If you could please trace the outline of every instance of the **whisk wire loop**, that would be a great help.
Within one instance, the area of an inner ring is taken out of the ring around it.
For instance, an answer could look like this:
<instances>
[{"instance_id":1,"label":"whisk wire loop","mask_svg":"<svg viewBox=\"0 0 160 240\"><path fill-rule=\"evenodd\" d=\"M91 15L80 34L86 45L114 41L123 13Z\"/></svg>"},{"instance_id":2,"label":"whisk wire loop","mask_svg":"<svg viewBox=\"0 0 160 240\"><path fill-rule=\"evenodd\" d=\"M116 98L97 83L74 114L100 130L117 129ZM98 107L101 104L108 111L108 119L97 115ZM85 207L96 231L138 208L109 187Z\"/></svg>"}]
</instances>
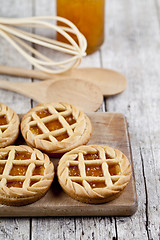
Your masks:
<instances>
[{"instance_id":1,"label":"whisk wire loop","mask_svg":"<svg viewBox=\"0 0 160 240\"><path fill-rule=\"evenodd\" d=\"M87 41L83 35L73 23L66 19L58 16L52 17L48 16L39 17L21 18L18 19L14 18L10 19L6 18L0 18L0 35L6 39L20 54L32 64L39 69L45 72L53 74L56 73L61 73L66 71L79 65L82 59L82 57L86 55ZM28 32L18 28L17 27L47 28L55 31L60 34L66 39L68 43L62 42L49 38L41 36L37 34ZM34 48L30 46L30 43L34 44L35 44L70 55L67 59L59 61L55 61L52 59L47 57L43 54L38 51ZM62 22L62 27L55 24L48 22L49 20L53 20ZM74 34L77 38L77 42L72 38L70 34ZM26 43L26 41L29 42L29 44Z\"/></svg>"}]
</instances>

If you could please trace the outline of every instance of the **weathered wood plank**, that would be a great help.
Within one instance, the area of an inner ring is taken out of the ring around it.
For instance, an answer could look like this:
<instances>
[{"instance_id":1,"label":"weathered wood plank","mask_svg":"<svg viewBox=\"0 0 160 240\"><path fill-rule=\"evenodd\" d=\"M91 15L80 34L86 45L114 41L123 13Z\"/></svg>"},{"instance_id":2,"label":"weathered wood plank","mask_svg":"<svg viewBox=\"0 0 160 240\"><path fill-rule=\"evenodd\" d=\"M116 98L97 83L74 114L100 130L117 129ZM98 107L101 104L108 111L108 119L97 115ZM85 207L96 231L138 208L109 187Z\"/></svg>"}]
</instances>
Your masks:
<instances>
[{"instance_id":1,"label":"weathered wood plank","mask_svg":"<svg viewBox=\"0 0 160 240\"><path fill-rule=\"evenodd\" d=\"M26 240L30 238L30 218L2 218L0 220L0 239L7 239L5 240L14 239L24 239ZM16 0L8 0L10 1L1 0L0 15L2 17L17 17L32 16L32 0L27 0L29 1L23 0L22 1ZM8 42L1 38L0 39L0 60L1 64L6 65L22 67L31 68L31 65L18 54L16 50L13 49ZM12 108L18 113L23 113L27 112L30 108L31 104L30 103L30 99L22 96L18 94L12 92L6 91L0 89L0 101L8 105ZM11 78L13 77L0 76L0 79L5 79L9 81L28 81L30 80Z\"/></svg>"},{"instance_id":2,"label":"weathered wood plank","mask_svg":"<svg viewBox=\"0 0 160 240\"><path fill-rule=\"evenodd\" d=\"M32 239L36 240L37 239L66 239L64 240L74 239L78 240L79 239L94 239L98 240L107 239L116 239L116 236L114 219L110 218L105 218L93 217L91 218L49 218L37 219L35 218L32 224Z\"/></svg>"},{"instance_id":3,"label":"weathered wood plank","mask_svg":"<svg viewBox=\"0 0 160 240\"><path fill-rule=\"evenodd\" d=\"M29 222L28 218L8 218L4 219L0 219L0 239L11 240L17 239L24 240L29 240L30 238Z\"/></svg>"},{"instance_id":4,"label":"weathered wood plank","mask_svg":"<svg viewBox=\"0 0 160 240\"><path fill-rule=\"evenodd\" d=\"M121 112L125 114L129 123L129 129L131 140L136 180L137 180L137 189L139 205L139 209L134 216L127 218L116 218L117 231L118 235L118 239L158 239L160 235L159 229L160 223L158 215L160 194L158 185L159 183L159 173L160 165L157 156L160 156L159 139L159 131L160 133L159 120L160 116L159 109L159 83L160 73L159 69L160 55L160 35L158 19L154 1L149 0L145 1L130 1L123 0L119 1L112 1L108 4L107 19L106 25L108 25L106 36L106 42L102 49L102 62L104 67L110 67L118 70L124 73L128 80L128 88L123 94L109 99L107 103L109 111Z\"/></svg>"},{"instance_id":5,"label":"weathered wood plank","mask_svg":"<svg viewBox=\"0 0 160 240\"><path fill-rule=\"evenodd\" d=\"M18 0L12 1L14 0L10 0L8 1L3 0L1 1L0 16L3 17L24 17L31 16L32 14L32 0L27 1L23 0L21 1L21 5ZM0 54L1 64L4 65L16 66L18 67L31 68L31 66L14 48L7 42L4 39L0 38ZM0 101L4 103L9 105L11 107L18 113L24 113L30 109L30 99L21 95L9 91L1 90L0 88ZM24 79L16 78L5 76L0 76L0 79L4 79L10 81L29 81L28 79Z\"/></svg>"}]
</instances>

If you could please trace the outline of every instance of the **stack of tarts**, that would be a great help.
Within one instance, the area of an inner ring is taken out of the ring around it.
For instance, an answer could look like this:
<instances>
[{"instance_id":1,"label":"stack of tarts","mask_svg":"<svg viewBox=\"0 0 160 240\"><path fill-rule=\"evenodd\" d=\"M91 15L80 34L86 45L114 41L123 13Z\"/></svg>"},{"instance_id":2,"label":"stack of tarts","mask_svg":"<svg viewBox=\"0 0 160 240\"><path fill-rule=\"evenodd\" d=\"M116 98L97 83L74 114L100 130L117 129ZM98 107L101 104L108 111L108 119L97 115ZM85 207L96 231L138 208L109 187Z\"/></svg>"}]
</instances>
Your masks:
<instances>
[{"instance_id":1,"label":"stack of tarts","mask_svg":"<svg viewBox=\"0 0 160 240\"><path fill-rule=\"evenodd\" d=\"M13 110L3 104L0 103L0 203L2 204L19 206L31 203L41 198L47 192L51 185L54 177L54 166L48 157L62 156L59 162L57 172L58 180L62 188L68 195L77 200L88 203L101 203L110 201L118 197L125 187L129 182L131 175L131 166L126 156L118 150L107 146L91 145L83 146L89 141L92 131L92 126L90 121L86 114L74 106L66 103L51 103L38 105L25 114L22 119L20 128L23 137L28 145L14 146L10 146L17 139L19 132L19 118Z\"/></svg>"}]
</instances>

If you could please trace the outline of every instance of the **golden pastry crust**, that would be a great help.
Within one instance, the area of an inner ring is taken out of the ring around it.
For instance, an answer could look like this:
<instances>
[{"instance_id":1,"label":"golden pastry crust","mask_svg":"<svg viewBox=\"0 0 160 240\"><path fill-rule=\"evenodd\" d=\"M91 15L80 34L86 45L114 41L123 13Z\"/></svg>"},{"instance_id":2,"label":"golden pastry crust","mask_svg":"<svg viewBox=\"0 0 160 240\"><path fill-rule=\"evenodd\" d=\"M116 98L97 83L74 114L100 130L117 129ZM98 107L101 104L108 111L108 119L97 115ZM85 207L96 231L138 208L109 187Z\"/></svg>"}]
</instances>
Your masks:
<instances>
[{"instance_id":1,"label":"golden pastry crust","mask_svg":"<svg viewBox=\"0 0 160 240\"><path fill-rule=\"evenodd\" d=\"M34 202L41 198L46 193L50 186L53 180L54 176L54 167L48 156L38 150L24 145L19 146L9 146L5 148L0 148L0 203L7 205L13 205L17 206L24 205Z\"/></svg>"},{"instance_id":2,"label":"golden pastry crust","mask_svg":"<svg viewBox=\"0 0 160 240\"><path fill-rule=\"evenodd\" d=\"M82 202L91 203L102 203L110 201L118 197L123 190L130 181L132 171L131 166L126 156L120 151L116 149L107 146L97 145L89 145L87 146L81 146L63 155L59 162L57 170L58 180L61 186L66 193L73 198Z\"/></svg>"},{"instance_id":3,"label":"golden pastry crust","mask_svg":"<svg viewBox=\"0 0 160 240\"><path fill-rule=\"evenodd\" d=\"M91 123L88 117L80 110L72 105L65 103L48 103L46 104L42 104L38 105L32 109L26 114L24 116L21 123L21 131L24 138L27 143L28 144L41 150L51 156L56 156L54 155L62 154L73 149L78 146L85 144L89 141L91 135L92 129Z\"/></svg>"},{"instance_id":4,"label":"golden pastry crust","mask_svg":"<svg viewBox=\"0 0 160 240\"><path fill-rule=\"evenodd\" d=\"M2 103L0 103L0 148L5 147L14 143L17 138L19 134L19 129L20 121L18 116L11 108L7 106Z\"/></svg>"}]
</instances>

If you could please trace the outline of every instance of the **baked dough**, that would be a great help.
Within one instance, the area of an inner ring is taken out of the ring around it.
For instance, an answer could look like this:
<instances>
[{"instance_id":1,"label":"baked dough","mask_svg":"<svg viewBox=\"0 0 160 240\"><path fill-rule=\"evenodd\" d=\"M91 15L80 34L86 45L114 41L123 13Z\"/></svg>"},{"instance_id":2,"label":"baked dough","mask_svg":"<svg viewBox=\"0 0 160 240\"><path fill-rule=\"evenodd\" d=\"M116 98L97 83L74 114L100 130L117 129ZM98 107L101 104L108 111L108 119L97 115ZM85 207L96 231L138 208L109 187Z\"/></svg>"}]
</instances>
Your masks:
<instances>
[{"instance_id":1,"label":"baked dough","mask_svg":"<svg viewBox=\"0 0 160 240\"><path fill-rule=\"evenodd\" d=\"M5 147L14 143L17 138L19 134L19 127L20 121L18 115L9 107L2 103L0 103L0 148Z\"/></svg>"},{"instance_id":2,"label":"baked dough","mask_svg":"<svg viewBox=\"0 0 160 240\"><path fill-rule=\"evenodd\" d=\"M9 146L5 148L0 148L0 203L2 204L19 206L28 204L34 202L42 197L46 193L50 186L53 180L54 176L54 167L48 156L36 149L33 149L28 146L22 145L20 146Z\"/></svg>"},{"instance_id":3,"label":"baked dough","mask_svg":"<svg viewBox=\"0 0 160 240\"><path fill-rule=\"evenodd\" d=\"M77 200L88 203L102 203L110 201L118 197L123 190L129 182L131 175L131 166L126 156L120 151L116 149L106 146L92 145L87 146L81 146L63 155L59 162L57 173L59 182L63 189L68 195Z\"/></svg>"},{"instance_id":4,"label":"baked dough","mask_svg":"<svg viewBox=\"0 0 160 240\"><path fill-rule=\"evenodd\" d=\"M92 130L91 123L89 119L86 114L85 114L80 110L72 105L65 103L49 103L43 104L38 105L32 109L26 114L24 116L21 123L21 131L24 138L27 143L28 144L41 150L51 156L56 156L54 155L62 154L88 142L90 138Z\"/></svg>"}]
</instances>

